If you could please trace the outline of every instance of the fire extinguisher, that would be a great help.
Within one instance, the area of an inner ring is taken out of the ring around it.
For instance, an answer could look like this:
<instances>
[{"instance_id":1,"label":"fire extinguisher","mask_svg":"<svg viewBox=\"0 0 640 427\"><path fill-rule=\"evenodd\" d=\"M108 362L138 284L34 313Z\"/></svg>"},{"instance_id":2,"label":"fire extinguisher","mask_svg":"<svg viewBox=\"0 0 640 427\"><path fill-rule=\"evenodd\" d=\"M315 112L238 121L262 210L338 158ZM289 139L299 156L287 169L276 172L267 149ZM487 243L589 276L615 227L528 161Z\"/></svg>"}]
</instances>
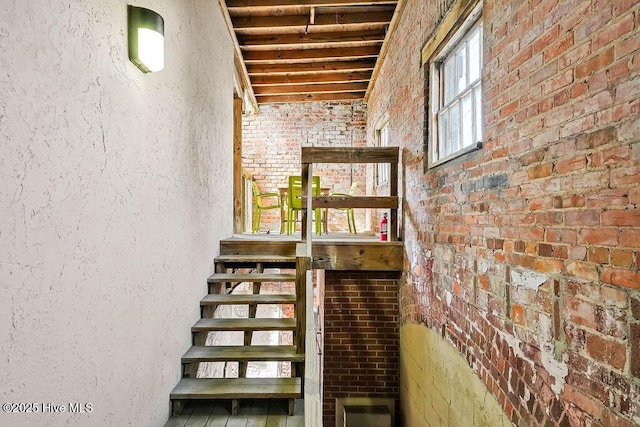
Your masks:
<instances>
[{"instance_id":1,"label":"fire extinguisher","mask_svg":"<svg viewBox=\"0 0 640 427\"><path fill-rule=\"evenodd\" d=\"M380 240L383 241L387 241L388 239L388 215L386 212L380 222Z\"/></svg>"}]
</instances>

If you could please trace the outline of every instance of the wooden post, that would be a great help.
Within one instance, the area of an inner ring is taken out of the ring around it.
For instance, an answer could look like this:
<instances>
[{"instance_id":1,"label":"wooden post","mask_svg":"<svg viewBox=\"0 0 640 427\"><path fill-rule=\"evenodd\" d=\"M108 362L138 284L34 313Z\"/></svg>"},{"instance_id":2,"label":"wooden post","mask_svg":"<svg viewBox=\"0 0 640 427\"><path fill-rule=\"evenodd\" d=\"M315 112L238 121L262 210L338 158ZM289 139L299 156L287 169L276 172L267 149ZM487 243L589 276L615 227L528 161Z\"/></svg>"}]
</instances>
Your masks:
<instances>
[{"instance_id":1,"label":"wooden post","mask_svg":"<svg viewBox=\"0 0 640 427\"><path fill-rule=\"evenodd\" d=\"M303 242L306 241L309 236L307 234L307 223L309 220L307 206L304 201L304 197L308 194L309 182L308 176L308 172L310 168L310 164L306 163L303 163L301 169L301 178L302 182L301 195L303 201L301 205L302 209L301 226L301 238Z\"/></svg>"},{"instance_id":2,"label":"wooden post","mask_svg":"<svg viewBox=\"0 0 640 427\"><path fill-rule=\"evenodd\" d=\"M307 202L306 208L305 210L307 214L306 235L307 236L306 243L306 256L310 258L312 257L312 224L315 217L313 209L313 165L314 164L310 163L306 172L307 174L307 187L305 191ZM310 264L308 269L311 268Z\"/></svg>"},{"instance_id":3,"label":"wooden post","mask_svg":"<svg viewBox=\"0 0 640 427\"><path fill-rule=\"evenodd\" d=\"M389 226L389 241L397 241L398 239L397 231L398 231L398 207L391 209L390 221ZM390 165L390 196L398 196L398 163L393 163L393 161Z\"/></svg>"},{"instance_id":4,"label":"wooden post","mask_svg":"<svg viewBox=\"0 0 640 427\"><path fill-rule=\"evenodd\" d=\"M244 232L244 223L243 219L245 215L242 208L243 204L242 155L242 108L243 102L241 98L234 98L233 103L233 197L234 209L233 216L234 220L233 225L233 233L240 233Z\"/></svg>"},{"instance_id":5,"label":"wooden post","mask_svg":"<svg viewBox=\"0 0 640 427\"><path fill-rule=\"evenodd\" d=\"M311 267L311 258L306 255L306 244L298 244L296 250L296 309L296 325L295 344L298 353L304 353L305 345L306 317L306 301L307 297L306 293L307 285L307 272Z\"/></svg>"},{"instance_id":6,"label":"wooden post","mask_svg":"<svg viewBox=\"0 0 640 427\"><path fill-rule=\"evenodd\" d=\"M172 415L177 417L181 415L185 405L185 401L183 400L173 400L171 401L172 407Z\"/></svg>"},{"instance_id":7,"label":"wooden post","mask_svg":"<svg viewBox=\"0 0 640 427\"><path fill-rule=\"evenodd\" d=\"M308 279L310 275L311 263L311 258L306 255L307 247L306 243L301 243L296 246L296 330L294 336L294 342L297 354L306 354L306 329L308 325L307 320L307 315L313 313L313 306L308 313L307 288L310 285ZM296 373L301 376L301 392L304 393L305 363L296 363ZM312 299L312 293L308 295Z\"/></svg>"},{"instance_id":8,"label":"wooden post","mask_svg":"<svg viewBox=\"0 0 640 427\"><path fill-rule=\"evenodd\" d=\"M308 293L310 296L306 302L306 313L307 317L306 326L306 334L305 355L303 383L304 401L304 409L305 427L317 427L322 425L321 375L320 375L322 362L316 334L318 330L315 322L313 306L312 288L310 284L311 280L311 272L308 272L309 286Z\"/></svg>"}]
</instances>

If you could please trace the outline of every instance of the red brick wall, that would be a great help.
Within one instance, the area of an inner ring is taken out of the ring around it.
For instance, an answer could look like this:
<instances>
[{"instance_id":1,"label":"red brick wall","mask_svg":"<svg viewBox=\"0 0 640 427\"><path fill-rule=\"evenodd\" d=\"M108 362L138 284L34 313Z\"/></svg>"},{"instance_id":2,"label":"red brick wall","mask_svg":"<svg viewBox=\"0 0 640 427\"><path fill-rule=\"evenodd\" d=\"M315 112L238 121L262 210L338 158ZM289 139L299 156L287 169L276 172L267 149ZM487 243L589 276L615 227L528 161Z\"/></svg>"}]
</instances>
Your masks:
<instances>
[{"instance_id":1,"label":"red brick wall","mask_svg":"<svg viewBox=\"0 0 640 427\"><path fill-rule=\"evenodd\" d=\"M313 103L270 105L261 106L258 113L249 112L243 118L243 167L252 173L261 191L277 191L278 187L287 187L287 176L300 174L300 150L302 146L335 147L365 146L365 106L360 102L317 102ZM331 192L348 193L352 183L357 181L360 185L357 195L365 195L365 167L361 165L320 165L314 166L314 173L321 176L321 186L330 188ZM348 230L346 216L343 212L331 209L329 213L329 230ZM277 209L263 212L262 230L269 229L277 232L280 227L280 218ZM356 223L359 230L365 230L364 212L356 210Z\"/></svg>"},{"instance_id":2,"label":"red brick wall","mask_svg":"<svg viewBox=\"0 0 640 427\"><path fill-rule=\"evenodd\" d=\"M340 272L327 270L325 274L324 301L324 348L323 399L323 421L326 426L335 426L335 399L342 397L380 397L397 399L399 391L398 376L398 347L399 341L398 318L398 285L397 274L384 272Z\"/></svg>"},{"instance_id":3,"label":"red brick wall","mask_svg":"<svg viewBox=\"0 0 640 427\"><path fill-rule=\"evenodd\" d=\"M425 169L425 87L420 51L450 2L408 2L368 105L367 140L374 139L374 125L385 113L389 113L391 143L401 146L404 200L402 221L408 267L400 291L401 322L418 322L443 333L455 345L517 425L625 426L640 423L640 4L637 0L552 0L508 1L484 0L484 149L432 169Z\"/></svg>"}]
</instances>

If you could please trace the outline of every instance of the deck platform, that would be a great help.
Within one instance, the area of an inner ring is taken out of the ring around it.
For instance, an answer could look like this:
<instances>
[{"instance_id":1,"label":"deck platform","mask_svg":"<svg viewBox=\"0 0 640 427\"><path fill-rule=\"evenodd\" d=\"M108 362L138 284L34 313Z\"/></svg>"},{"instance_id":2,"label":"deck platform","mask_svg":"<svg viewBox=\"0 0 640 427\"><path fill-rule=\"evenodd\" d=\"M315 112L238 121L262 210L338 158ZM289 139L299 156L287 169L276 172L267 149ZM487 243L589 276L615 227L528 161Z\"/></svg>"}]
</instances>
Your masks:
<instances>
[{"instance_id":1,"label":"deck platform","mask_svg":"<svg viewBox=\"0 0 640 427\"><path fill-rule=\"evenodd\" d=\"M312 268L316 269L333 270L393 271L402 271L403 263L403 241L380 241L376 235L364 233L357 234L343 233L330 233L321 235L312 235L313 254L314 258ZM220 244L221 255L235 255L249 252L273 256L291 256L295 253L296 244L301 242L301 236L299 232L290 235L273 233L247 234L237 234L230 238L224 239Z\"/></svg>"}]
</instances>

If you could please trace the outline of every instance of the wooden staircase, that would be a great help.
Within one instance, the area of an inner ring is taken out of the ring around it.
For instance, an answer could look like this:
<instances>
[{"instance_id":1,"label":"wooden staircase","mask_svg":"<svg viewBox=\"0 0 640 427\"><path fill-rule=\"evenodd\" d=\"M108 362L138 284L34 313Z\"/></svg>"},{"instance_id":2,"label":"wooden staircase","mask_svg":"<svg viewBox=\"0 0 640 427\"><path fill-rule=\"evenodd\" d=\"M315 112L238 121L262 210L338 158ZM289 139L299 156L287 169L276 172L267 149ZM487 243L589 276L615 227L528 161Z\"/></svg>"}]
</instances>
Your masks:
<instances>
[{"instance_id":1,"label":"wooden staircase","mask_svg":"<svg viewBox=\"0 0 640 427\"><path fill-rule=\"evenodd\" d=\"M291 255L283 254L272 255L241 253L221 255L215 259L216 273L208 278L208 294L200 301L201 317L192 327L193 345L182 357L183 377L170 394L173 414L178 415L187 401L224 399L231 400L231 413L236 416L241 399L287 399L289 403L289 413L293 414L294 399L302 397L304 367L304 349L297 345L252 345L253 331L293 331L295 343L300 323L294 318L256 318L258 306L263 304L294 305L294 316L300 315L299 302L296 294L260 294L263 283L296 283L296 274L280 273L264 273L264 269L296 269L296 257L292 251ZM264 361L291 362L291 378L246 378L247 363ZM198 369L202 362L239 362L238 378L198 378ZM215 346L206 345L209 333L216 331L242 331L244 335L244 345ZM216 308L224 305L248 305L248 318L214 318ZM252 294L233 294L232 292L239 283L252 283ZM243 248L241 252L258 252L254 249Z\"/></svg>"}]
</instances>

